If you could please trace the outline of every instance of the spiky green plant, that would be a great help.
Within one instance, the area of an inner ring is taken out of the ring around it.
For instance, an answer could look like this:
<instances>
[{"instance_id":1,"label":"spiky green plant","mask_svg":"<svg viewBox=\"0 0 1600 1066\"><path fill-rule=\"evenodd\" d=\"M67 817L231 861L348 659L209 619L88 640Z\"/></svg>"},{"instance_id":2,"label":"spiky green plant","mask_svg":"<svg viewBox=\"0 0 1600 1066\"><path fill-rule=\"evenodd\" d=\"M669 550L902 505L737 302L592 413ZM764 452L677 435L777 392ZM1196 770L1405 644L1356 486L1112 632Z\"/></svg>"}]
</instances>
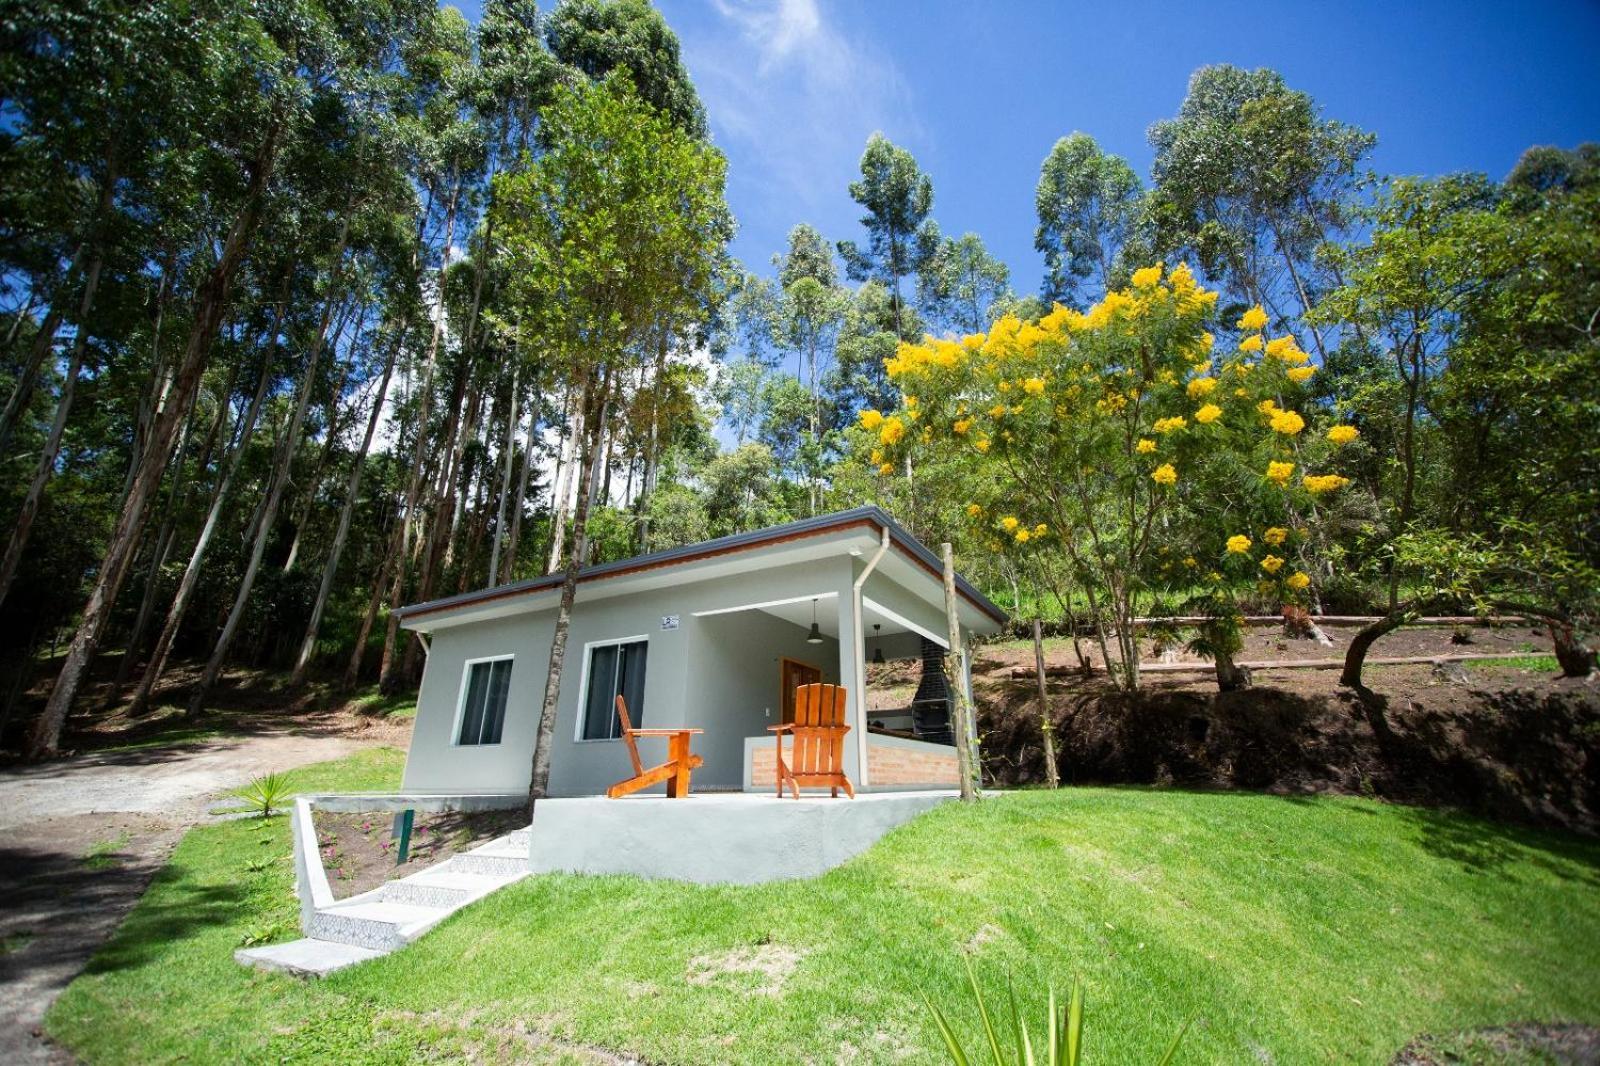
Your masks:
<instances>
[{"instance_id":1,"label":"spiky green plant","mask_svg":"<svg viewBox=\"0 0 1600 1066\"><path fill-rule=\"evenodd\" d=\"M1053 985L1048 987L1045 1045L1042 1058L1037 1055L1016 999L1014 988L1008 989L1015 1046L1009 1054L1004 1049L969 960L966 964L969 983L979 1014L985 1039L994 1066L1080 1066L1084 1017L1084 994L1081 980L1074 978L1069 1002L1063 1005L1058 1002ZM943 1011L924 996L952 1063L956 1066L970 1066L972 1061ZM1170 1065L1189 1024L1187 1020L1175 1035L1156 1066Z\"/></svg>"},{"instance_id":2,"label":"spiky green plant","mask_svg":"<svg viewBox=\"0 0 1600 1066\"><path fill-rule=\"evenodd\" d=\"M271 816L275 811L286 806L291 790L293 775L288 772L273 772L253 778L246 786L233 791L232 795L244 800L249 804L249 808L263 818Z\"/></svg>"}]
</instances>

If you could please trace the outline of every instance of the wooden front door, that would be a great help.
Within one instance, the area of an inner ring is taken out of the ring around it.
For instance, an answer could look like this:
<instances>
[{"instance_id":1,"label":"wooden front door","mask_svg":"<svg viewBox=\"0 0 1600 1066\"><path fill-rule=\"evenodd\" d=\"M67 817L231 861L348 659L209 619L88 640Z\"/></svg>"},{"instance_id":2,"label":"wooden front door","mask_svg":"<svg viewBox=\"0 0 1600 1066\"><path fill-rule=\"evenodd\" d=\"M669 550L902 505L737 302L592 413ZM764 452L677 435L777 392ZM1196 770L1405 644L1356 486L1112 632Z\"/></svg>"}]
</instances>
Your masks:
<instances>
[{"instance_id":1,"label":"wooden front door","mask_svg":"<svg viewBox=\"0 0 1600 1066\"><path fill-rule=\"evenodd\" d=\"M793 723L795 716L795 701L797 688L804 685L822 683L822 673L820 667L788 658L781 658L781 704L782 712L781 723L786 724Z\"/></svg>"}]
</instances>

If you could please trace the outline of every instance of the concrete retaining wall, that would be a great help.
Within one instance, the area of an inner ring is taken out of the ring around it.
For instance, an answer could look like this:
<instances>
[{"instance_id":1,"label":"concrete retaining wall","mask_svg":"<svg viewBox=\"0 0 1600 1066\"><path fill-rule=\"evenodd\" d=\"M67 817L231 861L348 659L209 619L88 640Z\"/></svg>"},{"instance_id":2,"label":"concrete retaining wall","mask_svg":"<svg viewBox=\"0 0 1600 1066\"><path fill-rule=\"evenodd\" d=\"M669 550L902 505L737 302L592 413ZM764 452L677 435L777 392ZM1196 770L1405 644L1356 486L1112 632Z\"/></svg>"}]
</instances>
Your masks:
<instances>
[{"instance_id":1,"label":"concrete retaining wall","mask_svg":"<svg viewBox=\"0 0 1600 1066\"><path fill-rule=\"evenodd\" d=\"M530 866L535 873L627 874L700 883L755 883L818 876L871 846L888 831L954 796L951 792L861 794L855 800L806 797L798 801L740 794L703 794L680 800L637 796L615 801L599 797L546 799L536 805L531 837Z\"/></svg>"}]
</instances>

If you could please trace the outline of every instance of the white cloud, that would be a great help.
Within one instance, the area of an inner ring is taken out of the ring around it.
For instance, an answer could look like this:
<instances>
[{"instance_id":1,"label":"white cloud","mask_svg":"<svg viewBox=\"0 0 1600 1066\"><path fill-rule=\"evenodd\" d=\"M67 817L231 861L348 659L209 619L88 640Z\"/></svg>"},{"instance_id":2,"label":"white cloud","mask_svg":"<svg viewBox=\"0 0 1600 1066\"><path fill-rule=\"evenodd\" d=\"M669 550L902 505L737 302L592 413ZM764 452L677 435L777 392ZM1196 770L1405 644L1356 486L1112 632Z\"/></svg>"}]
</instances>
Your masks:
<instances>
[{"instance_id":1,"label":"white cloud","mask_svg":"<svg viewBox=\"0 0 1600 1066\"><path fill-rule=\"evenodd\" d=\"M782 231L842 195L870 132L881 129L896 140L920 134L907 84L892 61L869 42L847 35L817 0L712 0L716 18L697 24L682 37L685 57L719 138L724 140L735 162L729 181L742 219L754 223L753 213L772 213L766 222ZM752 190L751 197L737 196L741 185Z\"/></svg>"}]
</instances>

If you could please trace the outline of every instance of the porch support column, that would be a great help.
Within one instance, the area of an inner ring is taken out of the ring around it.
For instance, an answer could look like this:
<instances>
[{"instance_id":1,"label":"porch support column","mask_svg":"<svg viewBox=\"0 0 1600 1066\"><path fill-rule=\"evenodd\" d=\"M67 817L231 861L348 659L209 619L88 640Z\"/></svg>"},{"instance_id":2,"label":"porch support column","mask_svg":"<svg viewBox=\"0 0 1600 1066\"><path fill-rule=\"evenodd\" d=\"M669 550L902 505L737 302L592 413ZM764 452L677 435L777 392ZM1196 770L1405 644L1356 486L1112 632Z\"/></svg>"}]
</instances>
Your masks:
<instances>
[{"instance_id":1,"label":"porch support column","mask_svg":"<svg viewBox=\"0 0 1600 1066\"><path fill-rule=\"evenodd\" d=\"M846 659L845 648L850 648L850 672L852 679L848 684L850 699L848 710L851 717L855 763L853 779L862 790L871 786L868 758L868 729L863 612L863 587L889 549L891 532L885 526L881 531L880 545L872 555L859 564L853 557L851 568L853 580L848 597L841 597L840 643L842 660ZM841 679L845 671L841 661ZM844 616L847 608L850 616Z\"/></svg>"},{"instance_id":2,"label":"porch support column","mask_svg":"<svg viewBox=\"0 0 1600 1066\"><path fill-rule=\"evenodd\" d=\"M846 711L850 732L846 734L845 755L845 772L859 789L867 787L866 744L865 661L862 637L856 626L856 613L852 604L852 591L847 579L841 594L837 597L839 637L839 684L847 690L848 696Z\"/></svg>"}]
</instances>

